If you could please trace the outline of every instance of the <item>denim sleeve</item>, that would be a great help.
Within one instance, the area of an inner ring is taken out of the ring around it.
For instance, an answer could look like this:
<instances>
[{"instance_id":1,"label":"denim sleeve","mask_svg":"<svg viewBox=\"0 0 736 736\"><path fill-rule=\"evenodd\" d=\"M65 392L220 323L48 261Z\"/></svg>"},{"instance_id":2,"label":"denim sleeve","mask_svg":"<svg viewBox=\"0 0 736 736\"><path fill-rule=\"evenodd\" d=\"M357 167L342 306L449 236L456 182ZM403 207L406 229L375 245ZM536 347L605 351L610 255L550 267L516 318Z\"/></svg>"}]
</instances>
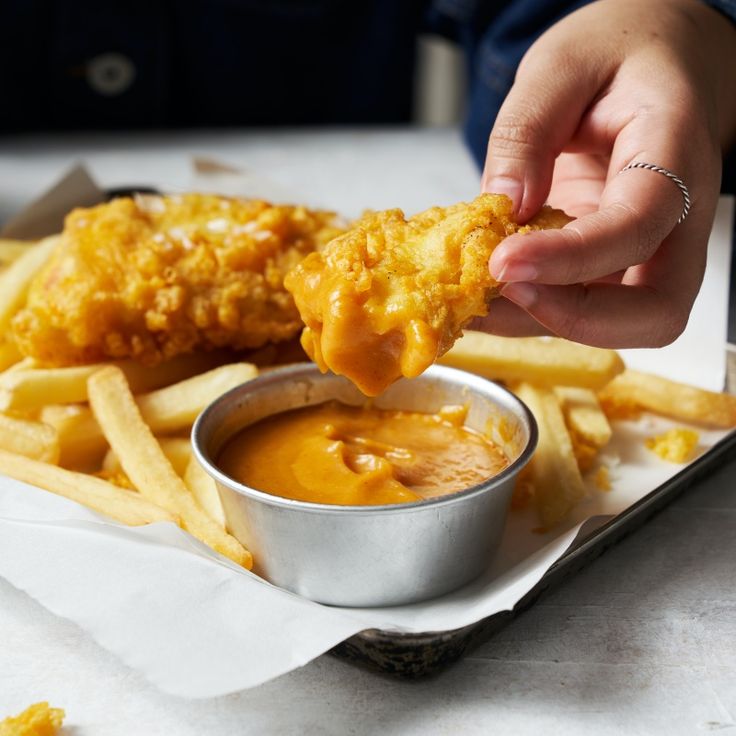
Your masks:
<instances>
[{"instance_id":1,"label":"denim sleeve","mask_svg":"<svg viewBox=\"0 0 736 736\"><path fill-rule=\"evenodd\" d=\"M723 193L736 194L736 145L724 156L723 163L723 170L721 190ZM736 0L705 0L709 5L723 14L736 24Z\"/></svg>"},{"instance_id":2,"label":"denim sleeve","mask_svg":"<svg viewBox=\"0 0 736 736\"><path fill-rule=\"evenodd\" d=\"M435 0L429 3L428 24L430 29L453 39L463 46L466 53L468 76L468 104L464 128L465 140L478 166L483 167L489 134L502 103L511 87L518 64L532 43L548 28L567 15L587 4L591 0L516 0L503 4L487 0ZM736 192L736 149L724 158L723 192ZM736 0L703 0L732 20L736 23Z\"/></svg>"},{"instance_id":3,"label":"denim sleeve","mask_svg":"<svg viewBox=\"0 0 736 736\"><path fill-rule=\"evenodd\" d=\"M736 0L705 0L710 6L724 14L736 23Z\"/></svg>"},{"instance_id":4,"label":"denim sleeve","mask_svg":"<svg viewBox=\"0 0 736 736\"><path fill-rule=\"evenodd\" d=\"M492 0L432 0L429 4L427 16L427 29L451 38L463 47L466 58L468 85L468 104L464 129L465 140L478 166L483 164L489 134L501 105L511 87L518 64L529 47L551 25L592 0L519 0L503 3Z\"/></svg>"}]
</instances>

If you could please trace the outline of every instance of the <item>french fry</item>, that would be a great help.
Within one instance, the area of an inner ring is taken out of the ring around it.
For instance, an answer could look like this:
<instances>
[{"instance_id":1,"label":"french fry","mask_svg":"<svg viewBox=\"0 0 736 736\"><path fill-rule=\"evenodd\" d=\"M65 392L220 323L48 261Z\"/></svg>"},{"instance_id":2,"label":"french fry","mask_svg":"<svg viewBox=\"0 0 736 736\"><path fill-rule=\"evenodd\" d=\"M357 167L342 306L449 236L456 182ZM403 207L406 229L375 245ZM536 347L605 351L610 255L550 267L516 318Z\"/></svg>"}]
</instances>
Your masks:
<instances>
[{"instance_id":1,"label":"french fry","mask_svg":"<svg viewBox=\"0 0 736 736\"><path fill-rule=\"evenodd\" d=\"M144 420L155 433L167 433L187 428L192 425L199 413L212 401L231 389L254 378L259 372L254 365L247 363L234 363L219 367L207 372L137 397L137 403Z\"/></svg>"},{"instance_id":2,"label":"french fry","mask_svg":"<svg viewBox=\"0 0 736 736\"><path fill-rule=\"evenodd\" d=\"M194 455L192 455L184 475L185 484L205 511L224 529L226 525L224 510L214 481L201 466Z\"/></svg>"},{"instance_id":3,"label":"french fry","mask_svg":"<svg viewBox=\"0 0 736 736\"><path fill-rule=\"evenodd\" d=\"M574 387L556 387L555 392L560 403L566 423L571 432L575 432L582 441L598 449L602 448L608 444L612 435L612 430L609 422L602 409L595 393L591 390Z\"/></svg>"},{"instance_id":4,"label":"french fry","mask_svg":"<svg viewBox=\"0 0 736 736\"><path fill-rule=\"evenodd\" d=\"M4 401L0 406L0 410L38 408L55 403L74 403L87 401L86 381L93 373L102 367L98 364L93 365L58 368L48 368L17 370L0 374L0 389L4 389Z\"/></svg>"},{"instance_id":5,"label":"french fry","mask_svg":"<svg viewBox=\"0 0 736 736\"><path fill-rule=\"evenodd\" d=\"M34 459L54 464L58 462L60 451L57 431L52 427L43 423L4 415L0 413L0 449L22 455Z\"/></svg>"},{"instance_id":6,"label":"french fry","mask_svg":"<svg viewBox=\"0 0 736 736\"><path fill-rule=\"evenodd\" d=\"M495 380L512 381L522 381L549 387L558 386L578 386L598 390L624 369L623 361L615 351L585 346L558 338L517 338L499 337L472 331L467 331L438 362L446 365L463 369Z\"/></svg>"},{"instance_id":7,"label":"french fry","mask_svg":"<svg viewBox=\"0 0 736 736\"><path fill-rule=\"evenodd\" d=\"M610 441L612 434L611 426L599 403L595 393L591 390L577 387L558 387L554 390L560 404L569 433L574 453L581 473L585 473L593 467L599 451Z\"/></svg>"},{"instance_id":8,"label":"french fry","mask_svg":"<svg viewBox=\"0 0 736 736\"><path fill-rule=\"evenodd\" d=\"M0 335L4 335L7 331L12 318L25 299L30 283L46 261L59 240L59 236L53 236L40 241L37 245L29 247L27 252L22 255L0 274Z\"/></svg>"},{"instance_id":9,"label":"french fry","mask_svg":"<svg viewBox=\"0 0 736 736\"><path fill-rule=\"evenodd\" d=\"M141 525L161 521L170 521L177 522L177 516L146 499L138 493L123 489L101 479L81 473L71 471L16 454L0 450L0 473L73 500L127 525Z\"/></svg>"},{"instance_id":10,"label":"french fry","mask_svg":"<svg viewBox=\"0 0 736 736\"><path fill-rule=\"evenodd\" d=\"M82 403L88 400L87 381L95 372L110 365L115 365L121 369L134 393L151 390L175 381L179 381L197 374L213 365L217 358L215 354L198 353L177 357L165 363L148 367L131 360L114 363L102 363L56 368L36 368L0 373L0 410L40 408L48 404Z\"/></svg>"},{"instance_id":11,"label":"french fry","mask_svg":"<svg viewBox=\"0 0 736 736\"><path fill-rule=\"evenodd\" d=\"M36 245L36 241L27 241L3 238L0 238L0 267L7 267L23 255L29 252Z\"/></svg>"},{"instance_id":12,"label":"french fry","mask_svg":"<svg viewBox=\"0 0 736 736\"><path fill-rule=\"evenodd\" d=\"M527 404L537 422L539 432L538 445L529 465L529 474L534 490L535 502L540 519L545 529L551 528L565 517L573 507L584 495L584 485L573 451L572 445L557 398L552 390L533 386L523 382L514 388L515 393Z\"/></svg>"},{"instance_id":13,"label":"french fry","mask_svg":"<svg viewBox=\"0 0 736 736\"><path fill-rule=\"evenodd\" d=\"M192 451L190 439L181 437L163 437L158 440L161 447L165 455L178 475L183 478L186 469L192 456Z\"/></svg>"},{"instance_id":14,"label":"french fry","mask_svg":"<svg viewBox=\"0 0 736 736\"><path fill-rule=\"evenodd\" d=\"M11 365L0 374L0 378L9 374L21 371L31 370L36 367L36 361L30 357L22 357L19 361Z\"/></svg>"},{"instance_id":15,"label":"french fry","mask_svg":"<svg viewBox=\"0 0 736 736\"><path fill-rule=\"evenodd\" d=\"M0 371L4 371L18 362L23 358L16 346L13 342L0 342Z\"/></svg>"},{"instance_id":16,"label":"french fry","mask_svg":"<svg viewBox=\"0 0 736 736\"><path fill-rule=\"evenodd\" d=\"M253 377L258 370L250 364L229 364L162 389L136 396L136 400L144 420L155 434L160 434L188 429L205 406L224 392ZM77 469L96 464L107 447L107 442L92 412L88 407L77 404L55 404L45 406L41 409L40 420L58 429L61 452L60 464L65 467ZM175 465L180 476L189 460L188 456ZM0 406L12 404L0 387ZM14 407L20 404L32 402L15 402ZM113 466L104 468L112 472ZM100 370L99 364L94 370Z\"/></svg>"},{"instance_id":17,"label":"french fry","mask_svg":"<svg viewBox=\"0 0 736 736\"><path fill-rule=\"evenodd\" d=\"M125 473L141 494L180 517L184 528L212 548L248 569L252 568L252 556L236 539L228 534L211 519L196 502L181 479L175 472L149 428L144 421L122 371L114 366L108 366L92 375L89 380L89 397L92 410L110 445L116 453Z\"/></svg>"},{"instance_id":18,"label":"french fry","mask_svg":"<svg viewBox=\"0 0 736 736\"><path fill-rule=\"evenodd\" d=\"M736 427L736 396L708 391L676 382L654 375L627 369L608 384L598 394L604 410L615 414L619 408L646 410L682 421L708 427L725 428Z\"/></svg>"},{"instance_id":19,"label":"french fry","mask_svg":"<svg viewBox=\"0 0 736 736\"><path fill-rule=\"evenodd\" d=\"M54 405L44 406L39 415L40 421L55 428L57 433L60 451L59 464L64 467L76 470L85 470L99 467L99 463L108 446L96 420L87 406L76 404Z\"/></svg>"},{"instance_id":20,"label":"french fry","mask_svg":"<svg viewBox=\"0 0 736 736\"><path fill-rule=\"evenodd\" d=\"M178 475L183 478L191 460L192 456L192 451L190 442L187 438L173 437L156 438L160 446L165 455ZM102 470L107 473L114 474L122 471L122 467L118 458L113 449L109 449L105 455L102 464Z\"/></svg>"}]
</instances>

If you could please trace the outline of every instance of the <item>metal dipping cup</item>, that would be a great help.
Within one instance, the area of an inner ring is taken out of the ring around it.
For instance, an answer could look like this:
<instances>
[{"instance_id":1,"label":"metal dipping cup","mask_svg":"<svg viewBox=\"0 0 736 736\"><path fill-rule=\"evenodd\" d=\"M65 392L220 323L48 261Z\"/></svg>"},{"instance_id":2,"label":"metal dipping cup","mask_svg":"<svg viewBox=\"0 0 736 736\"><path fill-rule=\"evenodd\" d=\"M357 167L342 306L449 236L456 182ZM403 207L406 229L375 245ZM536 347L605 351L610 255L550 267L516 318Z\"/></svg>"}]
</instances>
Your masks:
<instances>
[{"instance_id":1,"label":"metal dipping cup","mask_svg":"<svg viewBox=\"0 0 736 736\"><path fill-rule=\"evenodd\" d=\"M536 422L525 405L505 388L480 377L453 368L433 366L418 378L399 380L372 402L378 408L433 412L448 404L469 404L466 426L487 435L506 452L511 464L500 473L464 491L413 503L372 506L327 505L288 499L247 487L224 474L217 466L218 454L227 440L244 427L270 415L335 399L349 405L363 405L367 399L346 378L320 372L313 363L301 363L268 372L218 398L197 418L192 431L192 443L197 459L217 484L230 532L252 552L255 562L254 571L272 583L317 602L348 607L374 607L406 604L436 597L462 586L487 569L499 545L516 476L532 456L537 440Z\"/></svg>"}]
</instances>

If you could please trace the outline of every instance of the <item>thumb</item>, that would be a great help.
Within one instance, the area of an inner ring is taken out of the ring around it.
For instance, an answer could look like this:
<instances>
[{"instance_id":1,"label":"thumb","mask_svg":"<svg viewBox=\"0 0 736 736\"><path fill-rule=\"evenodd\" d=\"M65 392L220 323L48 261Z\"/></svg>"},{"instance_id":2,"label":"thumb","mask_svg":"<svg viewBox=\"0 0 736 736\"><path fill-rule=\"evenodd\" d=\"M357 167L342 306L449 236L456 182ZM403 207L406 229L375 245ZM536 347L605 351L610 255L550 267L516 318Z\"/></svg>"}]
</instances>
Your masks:
<instances>
[{"instance_id":1,"label":"thumb","mask_svg":"<svg viewBox=\"0 0 736 736\"><path fill-rule=\"evenodd\" d=\"M518 221L523 223L535 214L546 200L550 189L555 160L573 137L583 115L603 84L602 76L588 60L571 58L569 50L564 51L544 35L527 53L519 67L515 81L499 112L490 135L482 183L482 191L505 194L512 200Z\"/></svg>"}]
</instances>

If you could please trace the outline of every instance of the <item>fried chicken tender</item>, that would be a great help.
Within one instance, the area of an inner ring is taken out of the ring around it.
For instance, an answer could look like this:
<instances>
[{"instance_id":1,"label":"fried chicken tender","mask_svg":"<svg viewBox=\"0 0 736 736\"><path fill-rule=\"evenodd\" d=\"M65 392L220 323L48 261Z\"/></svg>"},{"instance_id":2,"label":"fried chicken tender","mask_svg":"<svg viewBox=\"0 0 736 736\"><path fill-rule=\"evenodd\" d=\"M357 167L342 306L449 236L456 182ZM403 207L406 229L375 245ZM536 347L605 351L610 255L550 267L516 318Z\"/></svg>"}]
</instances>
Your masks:
<instances>
[{"instance_id":1,"label":"fried chicken tender","mask_svg":"<svg viewBox=\"0 0 736 736\"><path fill-rule=\"evenodd\" d=\"M198 348L252 348L289 339L298 333L302 324L292 298L283 288L283 275L303 257L342 232L333 213L209 195L187 194L179 196L122 198L88 209L76 209L67 217L59 245L30 288L26 304L13 320L13 333L21 352L49 365L67 365L130 357L151 365Z\"/></svg>"},{"instance_id":2,"label":"fried chicken tender","mask_svg":"<svg viewBox=\"0 0 736 736\"><path fill-rule=\"evenodd\" d=\"M378 395L400 376L416 377L449 349L472 317L485 315L498 283L489 274L488 261L493 249L509 234L544 228L561 227L572 219L561 211L545 207L528 225L521 227L514 222L511 201L503 195L482 194L473 201L444 208L436 206L407 220L400 209L368 213L321 251L309 255L286 276L285 285L292 294L306 326L302 334L302 346L323 372L329 370L347 377L367 396Z\"/></svg>"}]
</instances>

